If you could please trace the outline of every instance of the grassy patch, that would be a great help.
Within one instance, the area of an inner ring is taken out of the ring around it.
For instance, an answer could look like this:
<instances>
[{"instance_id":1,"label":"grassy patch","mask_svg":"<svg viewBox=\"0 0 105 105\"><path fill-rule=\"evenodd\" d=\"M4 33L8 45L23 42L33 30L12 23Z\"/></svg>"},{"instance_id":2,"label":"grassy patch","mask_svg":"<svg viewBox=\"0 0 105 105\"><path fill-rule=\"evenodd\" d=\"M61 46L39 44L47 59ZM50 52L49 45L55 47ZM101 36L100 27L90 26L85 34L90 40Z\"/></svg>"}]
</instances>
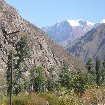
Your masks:
<instances>
[{"instance_id":1,"label":"grassy patch","mask_svg":"<svg viewBox=\"0 0 105 105\"><path fill-rule=\"evenodd\" d=\"M81 95L75 94L76 93L72 90L73 91L69 91L65 94L60 96L55 95L57 94L53 92L45 93L30 93L32 94L26 93L22 93L17 96L13 96L12 101L13 105L47 105L48 102L49 104L50 105L98 105L98 104L103 102L105 99L105 87L104 87L88 86L87 91L86 89L85 93L80 96ZM9 98L7 97L3 97L5 96L1 97L0 105L9 105Z\"/></svg>"}]
</instances>

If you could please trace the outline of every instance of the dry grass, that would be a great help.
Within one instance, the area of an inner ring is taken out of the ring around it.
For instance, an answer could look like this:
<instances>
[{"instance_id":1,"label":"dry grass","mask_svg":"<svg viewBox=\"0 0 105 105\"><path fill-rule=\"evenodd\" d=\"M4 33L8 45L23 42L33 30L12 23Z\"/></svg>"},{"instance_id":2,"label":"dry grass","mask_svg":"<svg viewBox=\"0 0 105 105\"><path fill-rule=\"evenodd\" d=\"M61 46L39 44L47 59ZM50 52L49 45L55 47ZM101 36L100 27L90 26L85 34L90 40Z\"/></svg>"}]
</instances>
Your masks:
<instances>
[{"instance_id":1,"label":"dry grass","mask_svg":"<svg viewBox=\"0 0 105 105\"><path fill-rule=\"evenodd\" d=\"M39 93L41 94L35 93L28 94L24 93L19 94L21 95L15 96L13 98L13 105L47 105L47 102L49 102L49 105L104 105L105 103L105 87L99 87L93 86L89 86L87 90L86 90L84 94L80 95L82 96L76 94L72 91L69 91L68 93L58 97L56 94L52 93ZM9 105L9 99L7 97L3 97L1 101L0 105Z\"/></svg>"}]
</instances>

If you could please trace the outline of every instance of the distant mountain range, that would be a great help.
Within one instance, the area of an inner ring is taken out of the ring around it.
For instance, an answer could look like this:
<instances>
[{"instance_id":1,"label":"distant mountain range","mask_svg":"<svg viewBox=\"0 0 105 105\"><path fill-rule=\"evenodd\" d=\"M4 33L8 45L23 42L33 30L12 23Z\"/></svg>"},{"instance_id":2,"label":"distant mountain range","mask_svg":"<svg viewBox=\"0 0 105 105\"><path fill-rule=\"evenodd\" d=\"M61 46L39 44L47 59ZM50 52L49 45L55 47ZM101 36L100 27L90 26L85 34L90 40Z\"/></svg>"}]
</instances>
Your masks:
<instances>
[{"instance_id":1,"label":"distant mountain range","mask_svg":"<svg viewBox=\"0 0 105 105\"><path fill-rule=\"evenodd\" d=\"M101 23L105 23L105 19L102 20L98 23L94 23L80 19L78 20L68 20L60 21L55 24L51 26L44 27L40 28L47 33L55 42L64 47L65 47L70 43L74 41L76 39L84 35L93 28L96 27Z\"/></svg>"},{"instance_id":2,"label":"distant mountain range","mask_svg":"<svg viewBox=\"0 0 105 105\"><path fill-rule=\"evenodd\" d=\"M67 20L58 22L54 25L52 26L42 27L43 31L47 32L48 34L55 42L64 47L71 53L72 53L77 57L81 58L82 60L86 62L88 58L93 58L94 60L96 56L97 56L102 59L104 60L105 58L105 19L102 20L98 23L94 23L86 21L80 19L78 20Z\"/></svg>"},{"instance_id":3,"label":"distant mountain range","mask_svg":"<svg viewBox=\"0 0 105 105\"><path fill-rule=\"evenodd\" d=\"M88 59L89 58L93 58L94 60L97 56L98 57L103 60L105 60L105 23L103 23L99 25L95 28L94 28L88 32L83 36L79 38L72 43L70 43L67 47L68 51L72 53L76 56L80 58L84 61L86 62Z\"/></svg>"},{"instance_id":4,"label":"distant mountain range","mask_svg":"<svg viewBox=\"0 0 105 105\"><path fill-rule=\"evenodd\" d=\"M79 19L80 20L70 20L60 21L55 24L52 26L42 27L42 30L46 32L55 42L64 47L66 47L68 44L69 43L73 41L77 38L82 36L87 32L92 29L92 28L94 24L95 23L93 23Z\"/></svg>"}]
</instances>

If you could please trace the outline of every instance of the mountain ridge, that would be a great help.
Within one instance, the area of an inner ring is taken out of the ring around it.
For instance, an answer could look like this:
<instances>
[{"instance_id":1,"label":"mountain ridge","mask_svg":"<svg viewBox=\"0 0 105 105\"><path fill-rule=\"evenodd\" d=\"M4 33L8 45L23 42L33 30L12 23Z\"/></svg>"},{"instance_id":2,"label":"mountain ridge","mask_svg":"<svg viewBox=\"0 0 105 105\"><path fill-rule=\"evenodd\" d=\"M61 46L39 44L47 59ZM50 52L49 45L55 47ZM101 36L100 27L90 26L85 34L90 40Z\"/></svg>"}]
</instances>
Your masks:
<instances>
[{"instance_id":1,"label":"mountain ridge","mask_svg":"<svg viewBox=\"0 0 105 105\"><path fill-rule=\"evenodd\" d=\"M94 28L88 32L83 36L79 38L72 43L67 46L68 51L69 51L75 55L76 56L82 59L86 62L89 58L96 59L94 58L98 57L103 60L105 60L105 53L104 55L105 51L105 23L101 23L101 24Z\"/></svg>"},{"instance_id":2,"label":"mountain ridge","mask_svg":"<svg viewBox=\"0 0 105 105\"><path fill-rule=\"evenodd\" d=\"M83 36L89 31L93 28L94 28L103 23L105 23L105 19L102 19L100 22L96 23L95 23L81 19L77 19L79 20L65 20L59 21L53 25L40 28L50 36L48 37L51 37L56 43L65 48L66 48L67 45L72 42L76 39L82 36Z\"/></svg>"},{"instance_id":3,"label":"mountain ridge","mask_svg":"<svg viewBox=\"0 0 105 105\"><path fill-rule=\"evenodd\" d=\"M80 19L78 20L68 20L60 21L55 24L51 26L44 27L40 28L49 35L55 42L64 47L65 47L67 46L69 42L71 42L77 38L84 35L85 33L92 29L92 28L94 24L94 23L86 21Z\"/></svg>"}]
</instances>

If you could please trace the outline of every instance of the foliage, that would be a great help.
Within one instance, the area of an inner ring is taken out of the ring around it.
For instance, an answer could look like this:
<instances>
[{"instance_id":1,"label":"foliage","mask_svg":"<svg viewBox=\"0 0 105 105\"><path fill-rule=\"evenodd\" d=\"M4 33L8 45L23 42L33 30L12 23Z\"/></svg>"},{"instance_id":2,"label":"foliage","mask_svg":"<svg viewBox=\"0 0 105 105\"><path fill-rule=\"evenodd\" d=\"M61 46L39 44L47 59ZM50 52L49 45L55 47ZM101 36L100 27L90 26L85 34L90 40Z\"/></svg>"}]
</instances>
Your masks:
<instances>
[{"instance_id":1,"label":"foliage","mask_svg":"<svg viewBox=\"0 0 105 105\"><path fill-rule=\"evenodd\" d=\"M64 67L61 72L59 81L60 81L61 86L66 87L68 89L72 89L76 92L75 93L79 94L77 93L84 93L85 89L85 87L88 83L88 75L86 73L82 73L79 69L75 72L69 72L68 68L66 67Z\"/></svg>"},{"instance_id":2,"label":"foliage","mask_svg":"<svg viewBox=\"0 0 105 105\"><path fill-rule=\"evenodd\" d=\"M98 87L98 89L96 85L93 86L88 86L88 87L84 93L81 97L76 94L75 93L75 92L71 90L72 91L68 91L68 93L64 96L59 96L61 97L56 96L56 94L50 92L46 93L30 93L32 94L25 93L21 93L16 96L13 96L13 105L47 105L48 102L49 104L50 105L92 105L105 104L104 102L105 96L105 87ZM0 105L9 105L9 98L7 97L4 97L0 98Z\"/></svg>"},{"instance_id":3,"label":"foliage","mask_svg":"<svg viewBox=\"0 0 105 105\"><path fill-rule=\"evenodd\" d=\"M79 93L84 93L84 92L86 88L87 83L88 85L88 78L86 73L83 74L83 72L82 74L80 70L76 70L78 71L71 74L69 84L70 82L70 86L74 91L74 92L78 94Z\"/></svg>"},{"instance_id":4,"label":"foliage","mask_svg":"<svg viewBox=\"0 0 105 105\"><path fill-rule=\"evenodd\" d=\"M30 76L31 80L30 78L31 88L33 88L33 91L37 92L41 92L45 91L46 87L46 79L44 70L42 66L37 66L39 67L34 66L34 69L33 67L30 73Z\"/></svg>"},{"instance_id":5,"label":"foliage","mask_svg":"<svg viewBox=\"0 0 105 105\"><path fill-rule=\"evenodd\" d=\"M86 68L88 69L88 73L93 74L94 74L94 61L93 63L92 59L89 59L86 63Z\"/></svg>"},{"instance_id":6,"label":"foliage","mask_svg":"<svg viewBox=\"0 0 105 105\"><path fill-rule=\"evenodd\" d=\"M86 66L88 70L88 75L90 76L89 80L90 84L94 84L94 83L98 85L98 86L103 85L105 85L104 81L105 83L105 62L102 62L97 56L94 62L94 64L91 59L88 60L86 64Z\"/></svg>"},{"instance_id":7,"label":"foliage","mask_svg":"<svg viewBox=\"0 0 105 105\"><path fill-rule=\"evenodd\" d=\"M57 82L56 81L56 75L53 67L51 67L51 69L49 71L49 76L47 80L47 85L46 83L47 87L47 90L50 91L54 91L56 87Z\"/></svg>"},{"instance_id":8,"label":"foliage","mask_svg":"<svg viewBox=\"0 0 105 105\"><path fill-rule=\"evenodd\" d=\"M28 38L25 34L24 37L23 35L17 43L16 46L16 50L17 54L14 56L18 57L17 64L18 65L15 65L17 70L17 67L18 69L20 65L29 54L30 48L28 44Z\"/></svg>"},{"instance_id":9,"label":"foliage","mask_svg":"<svg viewBox=\"0 0 105 105\"><path fill-rule=\"evenodd\" d=\"M26 70L27 65L26 67L24 60L27 56L29 53L29 49L28 40L27 36L22 36L18 42L17 42L15 46L11 46L17 51L15 53L14 51L13 58L13 66L12 63L12 51L9 52L8 58L7 69L6 73L7 83L7 95L9 95L11 86L11 79L10 81L11 77L11 75L13 72L13 77L12 75L13 79L12 83L13 89L13 94L17 94L22 91L22 86L21 82L23 78L23 71L24 73L27 69ZM11 72L12 66L13 68L13 70L11 74Z\"/></svg>"},{"instance_id":10,"label":"foliage","mask_svg":"<svg viewBox=\"0 0 105 105\"><path fill-rule=\"evenodd\" d=\"M70 77L70 73L67 66L64 65L61 72L59 77L59 81L61 85L61 86L69 88L69 83Z\"/></svg>"},{"instance_id":11,"label":"foliage","mask_svg":"<svg viewBox=\"0 0 105 105\"><path fill-rule=\"evenodd\" d=\"M96 77L96 84L99 85L100 85L101 74L100 67L101 63L99 59L98 58L97 56L96 61L95 67L96 73L95 71Z\"/></svg>"}]
</instances>

